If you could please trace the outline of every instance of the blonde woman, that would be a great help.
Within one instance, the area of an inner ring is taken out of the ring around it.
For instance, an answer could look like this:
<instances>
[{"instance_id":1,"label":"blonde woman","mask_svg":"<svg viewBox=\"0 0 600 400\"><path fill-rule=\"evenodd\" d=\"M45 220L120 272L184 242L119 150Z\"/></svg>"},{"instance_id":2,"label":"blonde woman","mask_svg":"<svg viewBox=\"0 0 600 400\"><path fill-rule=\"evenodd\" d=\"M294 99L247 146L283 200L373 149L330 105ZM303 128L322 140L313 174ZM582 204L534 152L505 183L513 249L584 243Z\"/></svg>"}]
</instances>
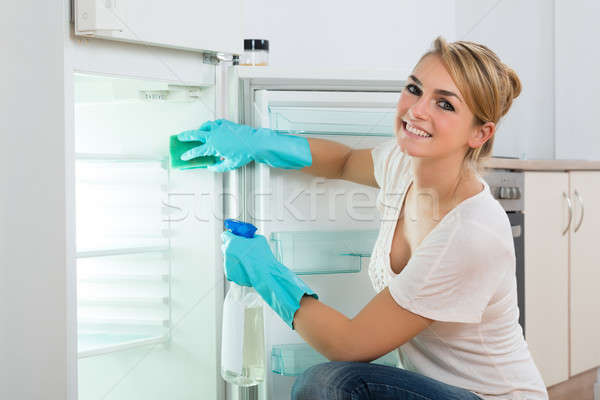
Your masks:
<instances>
[{"instance_id":1,"label":"blonde woman","mask_svg":"<svg viewBox=\"0 0 600 400\"><path fill-rule=\"evenodd\" d=\"M486 47L472 42L447 43L439 37L413 70L397 104L396 139L373 149L353 150L339 143L276 133L267 129L254 129L224 121L209 122L198 130L180 133L181 140L202 140L206 143L184 155L182 159L211 154L223 157L214 170L227 170L255 160L275 167L301 169L309 174L355 182L380 188L376 204L382 215L381 229L370 260L369 274L377 294L352 320L319 301L317 295L289 270L275 260L263 236L247 239L227 233L222 234L227 278L243 285L253 286L288 325L331 361L311 368L296 380L292 393L293 400L378 399L548 399L545 386L529 352L518 319L514 250L510 222L479 173L482 161L491 154L496 127L522 89L517 75ZM365 363L381 356L399 347L404 369Z\"/></svg>"}]
</instances>

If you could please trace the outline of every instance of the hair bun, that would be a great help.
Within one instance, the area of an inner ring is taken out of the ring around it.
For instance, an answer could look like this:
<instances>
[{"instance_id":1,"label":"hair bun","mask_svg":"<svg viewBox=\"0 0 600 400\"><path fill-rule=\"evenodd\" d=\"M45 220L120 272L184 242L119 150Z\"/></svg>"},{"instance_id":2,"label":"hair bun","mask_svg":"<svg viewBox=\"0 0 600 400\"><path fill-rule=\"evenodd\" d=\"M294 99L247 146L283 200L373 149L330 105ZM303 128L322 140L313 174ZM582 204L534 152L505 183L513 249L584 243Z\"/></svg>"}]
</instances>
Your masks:
<instances>
[{"instance_id":1,"label":"hair bun","mask_svg":"<svg viewBox=\"0 0 600 400\"><path fill-rule=\"evenodd\" d=\"M522 87L521 82L518 76L515 71L511 68L507 67L507 74L510 81L510 83L512 87L512 99L516 98L520 95Z\"/></svg>"}]
</instances>

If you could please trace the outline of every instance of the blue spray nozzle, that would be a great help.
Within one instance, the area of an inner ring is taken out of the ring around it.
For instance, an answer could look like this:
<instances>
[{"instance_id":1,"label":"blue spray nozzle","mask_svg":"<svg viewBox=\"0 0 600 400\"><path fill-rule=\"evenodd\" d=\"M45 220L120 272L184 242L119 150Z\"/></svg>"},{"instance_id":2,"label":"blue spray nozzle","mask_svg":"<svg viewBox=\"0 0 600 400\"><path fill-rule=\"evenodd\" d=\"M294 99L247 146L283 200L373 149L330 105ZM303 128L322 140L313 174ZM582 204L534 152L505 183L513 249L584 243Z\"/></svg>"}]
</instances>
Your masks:
<instances>
[{"instance_id":1,"label":"blue spray nozzle","mask_svg":"<svg viewBox=\"0 0 600 400\"><path fill-rule=\"evenodd\" d=\"M245 222L233 219L225 219L224 223L225 229L231 232L237 236L241 236L243 237L250 238L254 237L257 227L250 223Z\"/></svg>"}]
</instances>

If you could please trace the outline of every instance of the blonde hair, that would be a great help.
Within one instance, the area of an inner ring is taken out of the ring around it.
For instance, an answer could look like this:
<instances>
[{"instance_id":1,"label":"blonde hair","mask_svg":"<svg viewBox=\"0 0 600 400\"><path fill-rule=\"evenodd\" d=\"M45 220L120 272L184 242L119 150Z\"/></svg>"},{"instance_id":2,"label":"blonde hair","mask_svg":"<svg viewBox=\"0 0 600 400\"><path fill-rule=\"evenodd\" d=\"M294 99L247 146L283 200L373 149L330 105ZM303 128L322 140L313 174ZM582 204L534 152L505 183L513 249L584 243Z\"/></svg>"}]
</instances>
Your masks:
<instances>
[{"instance_id":1,"label":"blonde hair","mask_svg":"<svg viewBox=\"0 0 600 400\"><path fill-rule=\"evenodd\" d=\"M475 123L481 125L487 122L497 123L509 110L513 101L521 92L521 83L515 71L502 62L496 54L487 47L477 43L466 41L459 41L448 43L443 37L437 37L433 44L433 48L422 56L419 62L429 55L437 55L440 59L462 95L466 104L475 116ZM491 156L494 139L494 135L478 148L469 148L463 160L476 171L480 172L484 161Z\"/></svg>"}]
</instances>

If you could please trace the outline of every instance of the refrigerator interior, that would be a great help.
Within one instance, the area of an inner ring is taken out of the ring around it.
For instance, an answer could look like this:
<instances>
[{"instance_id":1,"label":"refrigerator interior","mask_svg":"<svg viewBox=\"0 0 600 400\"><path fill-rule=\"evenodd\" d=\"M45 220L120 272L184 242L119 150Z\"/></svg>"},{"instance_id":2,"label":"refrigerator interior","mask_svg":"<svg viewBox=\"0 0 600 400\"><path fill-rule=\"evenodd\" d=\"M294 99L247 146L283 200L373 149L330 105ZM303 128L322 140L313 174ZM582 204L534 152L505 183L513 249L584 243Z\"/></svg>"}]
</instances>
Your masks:
<instances>
[{"instance_id":1,"label":"refrigerator interior","mask_svg":"<svg viewBox=\"0 0 600 400\"><path fill-rule=\"evenodd\" d=\"M201 169L180 171L169 169L168 137L183 130L196 128L207 120L215 118L216 90L214 83L200 88L122 77L76 74L74 80L75 160L78 376L78 399L111 399L216 398L221 382L218 369L218 354L223 281L217 241L222 227L215 217L222 211L217 194L222 185L220 176Z\"/></svg>"},{"instance_id":2,"label":"refrigerator interior","mask_svg":"<svg viewBox=\"0 0 600 400\"><path fill-rule=\"evenodd\" d=\"M305 282L319 294L321 301L350 317L354 316L368 303L375 293L371 286L367 270L370 253L378 233L379 217L375 205L377 189L340 180L328 180L313 177L298 171L273 169L257 164L254 168L254 195L248 203L255 223L270 242L275 255L282 263L298 273ZM255 90L252 117L255 125L341 142L354 148L371 148L385 140L393 140L395 108L399 93L293 91ZM295 377L312 365L326 361L324 357L312 350L295 331L290 330L267 306L265 312L265 331L268 368L266 387L269 399L288 398ZM398 365L395 352L377 361L389 365Z\"/></svg>"}]
</instances>

